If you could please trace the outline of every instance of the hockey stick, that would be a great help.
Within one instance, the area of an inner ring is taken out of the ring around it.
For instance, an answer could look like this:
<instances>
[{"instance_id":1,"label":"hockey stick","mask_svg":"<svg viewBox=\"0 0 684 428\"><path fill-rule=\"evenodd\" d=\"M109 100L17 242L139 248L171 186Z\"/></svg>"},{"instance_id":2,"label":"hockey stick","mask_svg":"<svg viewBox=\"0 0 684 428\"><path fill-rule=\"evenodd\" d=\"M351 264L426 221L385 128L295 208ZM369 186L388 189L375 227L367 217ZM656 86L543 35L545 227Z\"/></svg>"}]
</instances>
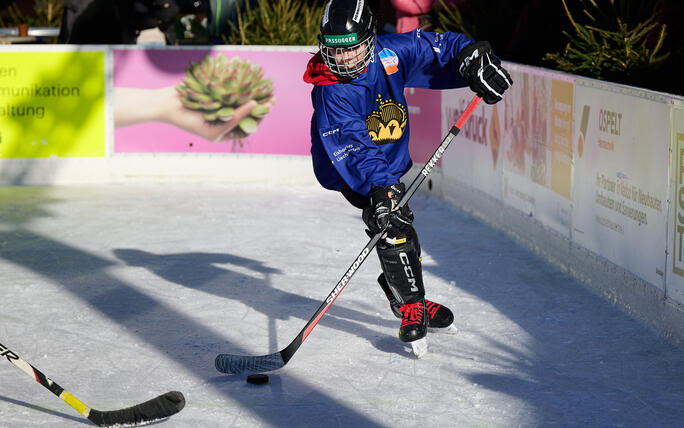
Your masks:
<instances>
[{"instance_id":1,"label":"hockey stick","mask_svg":"<svg viewBox=\"0 0 684 428\"><path fill-rule=\"evenodd\" d=\"M215 366L218 371L228 374L257 373L271 371L282 368L292 357L335 300L370 253L380 239L384 232L379 232L373 236L318 309L293 341L281 351L266 355L256 356L244 356L229 354L219 354L215 360ZM460 131L463 126L483 98L476 95L471 101L430 159L410 185L395 209L403 207L428 175L439 160L452 140Z\"/></svg>"},{"instance_id":2,"label":"hockey stick","mask_svg":"<svg viewBox=\"0 0 684 428\"><path fill-rule=\"evenodd\" d=\"M124 409L108 411L101 411L90 408L34 367L5 346L0 343L0 357L4 357L11 363L42 385L96 425L103 427L114 426L131 426L147 424L168 417L181 411L185 404L185 399L181 392L171 391L143 403Z\"/></svg>"}]
</instances>

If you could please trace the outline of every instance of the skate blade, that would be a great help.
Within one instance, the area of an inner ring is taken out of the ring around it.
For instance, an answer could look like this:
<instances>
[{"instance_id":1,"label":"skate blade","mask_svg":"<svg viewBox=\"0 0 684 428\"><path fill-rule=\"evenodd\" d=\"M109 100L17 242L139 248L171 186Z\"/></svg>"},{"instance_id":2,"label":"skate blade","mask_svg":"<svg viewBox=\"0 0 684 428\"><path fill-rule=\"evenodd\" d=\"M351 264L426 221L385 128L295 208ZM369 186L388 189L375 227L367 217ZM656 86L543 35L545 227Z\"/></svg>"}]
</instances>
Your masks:
<instances>
[{"instance_id":1,"label":"skate blade","mask_svg":"<svg viewBox=\"0 0 684 428\"><path fill-rule=\"evenodd\" d=\"M414 355L417 360L425 356L428 352L428 348L427 337L422 337L424 338L410 342L412 349Z\"/></svg>"},{"instance_id":2,"label":"skate blade","mask_svg":"<svg viewBox=\"0 0 684 428\"><path fill-rule=\"evenodd\" d=\"M454 324L450 324L449 326L442 328L430 328L427 330L431 333L437 333L453 335L457 334L459 330L458 329Z\"/></svg>"}]
</instances>

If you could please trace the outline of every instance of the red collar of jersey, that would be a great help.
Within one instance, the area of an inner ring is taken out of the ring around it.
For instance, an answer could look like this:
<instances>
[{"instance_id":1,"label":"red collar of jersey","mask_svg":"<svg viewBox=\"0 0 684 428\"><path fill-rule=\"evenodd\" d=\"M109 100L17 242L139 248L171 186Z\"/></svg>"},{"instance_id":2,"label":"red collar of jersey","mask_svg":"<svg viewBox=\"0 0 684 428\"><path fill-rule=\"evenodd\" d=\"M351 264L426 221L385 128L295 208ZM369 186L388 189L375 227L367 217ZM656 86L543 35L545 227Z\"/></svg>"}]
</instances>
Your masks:
<instances>
[{"instance_id":1,"label":"red collar of jersey","mask_svg":"<svg viewBox=\"0 0 684 428\"><path fill-rule=\"evenodd\" d=\"M343 82L348 80L333 73L324 63L320 52L318 52L309 60L303 79L306 83L310 83L316 86L327 85Z\"/></svg>"}]
</instances>

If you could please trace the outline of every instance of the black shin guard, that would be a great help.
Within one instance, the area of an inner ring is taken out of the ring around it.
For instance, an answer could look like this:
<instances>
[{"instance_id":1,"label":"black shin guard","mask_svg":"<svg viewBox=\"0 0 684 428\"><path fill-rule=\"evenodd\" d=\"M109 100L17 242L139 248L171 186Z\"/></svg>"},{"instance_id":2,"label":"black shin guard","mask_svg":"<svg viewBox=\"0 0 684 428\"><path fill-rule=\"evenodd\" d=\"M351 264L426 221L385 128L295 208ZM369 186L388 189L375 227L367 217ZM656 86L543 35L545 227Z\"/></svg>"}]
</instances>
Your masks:
<instances>
[{"instance_id":1,"label":"black shin guard","mask_svg":"<svg viewBox=\"0 0 684 428\"><path fill-rule=\"evenodd\" d=\"M381 239L377 247L377 251L386 280L394 296L400 304L413 303L423 299L425 294L420 257L420 247L415 230L410 226L405 228L404 233L396 237L390 237Z\"/></svg>"},{"instance_id":2,"label":"black shin guard","mask_svg":"<svg viewBox=\"0 0 684 428\"><path fill-rule=\"evenodd\" d=\"M377 280L383 292L386 296L389 302L392 311L394 315L398 318L402 317L401 313L399 310L400 304L398 300L394 296L394 294L390 288L385 278L385 274L381 273Z\"/></svg>"}]
</instances>

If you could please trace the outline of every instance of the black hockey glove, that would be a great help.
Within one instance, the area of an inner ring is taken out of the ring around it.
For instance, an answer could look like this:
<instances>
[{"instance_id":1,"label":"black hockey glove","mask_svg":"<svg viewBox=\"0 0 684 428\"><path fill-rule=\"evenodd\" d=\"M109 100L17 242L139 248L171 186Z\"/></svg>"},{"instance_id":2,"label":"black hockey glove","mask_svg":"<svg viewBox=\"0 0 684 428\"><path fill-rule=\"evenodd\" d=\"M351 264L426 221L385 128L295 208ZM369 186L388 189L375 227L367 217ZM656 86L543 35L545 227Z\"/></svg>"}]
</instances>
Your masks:
<instances>
[{"instance_id":1,"label":"black hockey glove","mask_svg":"<svg viewBox=\"0 0 684 428\"><path fill-rule=\"evenodd\" d=\"M513 83L509 74L501 65L500 60L493 55L491 45L486 42L476 42L465 47L459 54L456 59L459 64L459 70L468 83L471 89L478 95L488 104L494 104L502 99L504 93Z\"/></svg>"},{"instance_id":2,"label":"black hockey glove","mask_svg":"<svg viewBox=\"0 0 684 428\"><path fill-rule=\"evenodd\" d=\"M373 233L379 233L387 228L388 232L392 235L397 235L404 229L412 224L414 218L413 214L406 203L401 209L397 209L398 204L405 191L405 186L402 182L389 186L377 186L372 188L370 193L371 201L371 206L363 211L363 217L364 221Z\"/></svg>"}]
</instances>

